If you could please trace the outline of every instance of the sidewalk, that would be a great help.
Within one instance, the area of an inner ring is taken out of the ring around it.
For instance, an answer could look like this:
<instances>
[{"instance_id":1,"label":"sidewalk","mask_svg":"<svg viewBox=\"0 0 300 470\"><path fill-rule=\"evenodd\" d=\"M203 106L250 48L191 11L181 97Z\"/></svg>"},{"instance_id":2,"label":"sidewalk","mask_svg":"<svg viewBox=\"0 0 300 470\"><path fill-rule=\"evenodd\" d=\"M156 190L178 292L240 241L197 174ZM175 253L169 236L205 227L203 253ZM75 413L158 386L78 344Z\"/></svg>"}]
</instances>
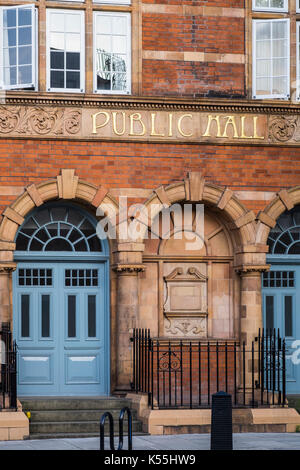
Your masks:
<instances>
[{"instance_id":1,"label":"sidewalk","mask_svg":"<svg viewBox=\"0 0 300 470\"><path fill-rule=\"evenodd\" d=\"M133 437L133 450L210 450L210 434L190 434L188 435L150 436L139 436ZM234 450L300 450L300 433L244 433L242 434L234 434L233 441L233 446ZM71 439L66 439L33 440L17 441L0 441L0 451L5 450L99 450L99 438L83 438ZM109 448L108 438L106 438L106 449ZM126 436L124 440L126 446Z\"/></svg>"}]
</instances>

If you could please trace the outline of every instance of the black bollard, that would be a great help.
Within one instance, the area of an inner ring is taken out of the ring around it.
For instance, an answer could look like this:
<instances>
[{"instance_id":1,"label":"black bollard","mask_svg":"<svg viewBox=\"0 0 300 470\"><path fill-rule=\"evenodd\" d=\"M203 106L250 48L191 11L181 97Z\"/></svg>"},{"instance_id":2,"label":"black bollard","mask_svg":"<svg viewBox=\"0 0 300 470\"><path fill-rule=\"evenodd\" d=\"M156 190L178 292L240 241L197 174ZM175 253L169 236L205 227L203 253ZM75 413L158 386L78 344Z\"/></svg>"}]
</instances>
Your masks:
<instances>
[{"instance_id":1,"label":"black bollard","mask_svg":"<svg viewBox=\"0 0 300 470\"><path fill-rule=\"evenodd\" d=\"M232 402L231 395L221 391L217 393L212 395L212 402L211 425L211 450L233 450L232 431Z\"/></svg>"}]
</instances>

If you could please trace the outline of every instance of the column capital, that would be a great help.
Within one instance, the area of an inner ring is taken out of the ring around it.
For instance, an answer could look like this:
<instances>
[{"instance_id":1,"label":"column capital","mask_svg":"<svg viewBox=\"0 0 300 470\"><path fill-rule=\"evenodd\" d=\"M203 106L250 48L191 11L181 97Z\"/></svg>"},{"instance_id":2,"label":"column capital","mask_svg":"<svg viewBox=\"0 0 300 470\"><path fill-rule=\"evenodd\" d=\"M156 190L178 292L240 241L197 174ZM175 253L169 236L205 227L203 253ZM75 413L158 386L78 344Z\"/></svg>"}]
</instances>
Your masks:
<instances>
[{"instance_id":1,"label":"column capital","mask_svg":"<svg viewBox=\"0 0 300 470\"><path fill-rule=\"evenodd\" d=\"M12 272L16 270L17 264L13 262L9 262L11 263L0 263L0 274L10 274Z\"/></svg>"},{"instance_id":2,"label":"column capital","mask_svg":"<svg viewBox=\"0 0 300 470\"><path fill-rule=\"evenodd\" d=\"M264 265L245 265L235 266L234 268L237 274L241 275L239 276L251 275L255 276L256 275L260 275L261 273L269 271L269 270L271 266L266 264Z\"/></svg>"},{"instance_id":3,"label":"column capital","mask_svg":"<svg viewBox=\"0 0 300 470\"><path fill-rule=\"evenodd\" d=\"M146 268L145 265L141 264L117 264L112 267L112 269L118 273L126 274L130 275L135 274L139 272L144 272Z\"/></svg>"}]
</instances>

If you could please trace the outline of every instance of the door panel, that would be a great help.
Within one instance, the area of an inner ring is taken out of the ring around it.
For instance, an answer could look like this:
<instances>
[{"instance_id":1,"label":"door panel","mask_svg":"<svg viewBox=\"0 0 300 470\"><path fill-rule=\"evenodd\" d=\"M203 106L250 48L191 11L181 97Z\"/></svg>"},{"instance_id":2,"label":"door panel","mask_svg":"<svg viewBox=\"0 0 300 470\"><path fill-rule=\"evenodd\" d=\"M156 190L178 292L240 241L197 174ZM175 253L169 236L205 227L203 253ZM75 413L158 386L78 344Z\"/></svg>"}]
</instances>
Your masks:
<instances>
[{"instance_id":1,"label":"door panel","mask_svg":"<svg viewBox=\"0 0 300 470\"><path fill-rule=\"evenodd\" d=\"M14 317L15 321L14 330L18 346L19 368L19 396L50 395L104 395L108 393L107 376L106 372L108 353L108 335L104 333L107 326L105 299L105 263L94 264L70 263L48 263L46 267L42 265L38 266L20 262L14 276Z\"/></svg>"},{"instance_id":2,"label":"door panel","mask_svg":"<svg viewBox=\"0 0 300 470\"><path fill-rule=\"evenodd\" d=\"M272 265L270 272L265 274L263 278L263 299L264 321L264 328L279 329L280 335L286 339L286 365L287 393L300 393L300 373L299 368L292 361L292 357L294 350L292 346L297 337L300 337L300 323L299 316L297 316L296 305L299 305L300 299L299 291L300 281L300 267L296 265Z\"/></svg>"}]
</instances>

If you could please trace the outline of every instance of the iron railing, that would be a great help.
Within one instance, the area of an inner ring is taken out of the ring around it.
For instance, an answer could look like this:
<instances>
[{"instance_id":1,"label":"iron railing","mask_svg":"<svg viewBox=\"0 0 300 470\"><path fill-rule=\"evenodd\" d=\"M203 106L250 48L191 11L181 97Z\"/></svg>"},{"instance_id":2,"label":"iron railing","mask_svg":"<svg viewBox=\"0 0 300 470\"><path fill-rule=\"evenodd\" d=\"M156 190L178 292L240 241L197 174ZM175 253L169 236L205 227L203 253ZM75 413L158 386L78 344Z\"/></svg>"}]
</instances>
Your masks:
<instances>
[{"instance_id":1,"label":"iron railing","mask_svg":"<svg viewBox=\"0 0 300 470\"><path fill-rule=\"evenodd\" d=\"M149 329L134 329L132 338L133 346L133 375L132 388L137 392L148 393L149 405L153 408L210 408L212 394L222 390L231 394L234 406L261 406L276 405L283 406L286 401L285 380L285 343L275 331L259 331L258 337L252 343L250 349L236 341L200 341L170 340L151 338Z\"/></svg>"},{"instance_id":2,"label":"iron railing","mask_svg":"<svg viewBox=\"0 0 300 470\"><path fill-rule=\"evenodd\" d=\"M12 334L9 323L2 323L0 334L0 365L1 369L0 378L0 409L13 409L17 410L17 351L16 342L12 340Z\"/></svg>"}]
</instances>

